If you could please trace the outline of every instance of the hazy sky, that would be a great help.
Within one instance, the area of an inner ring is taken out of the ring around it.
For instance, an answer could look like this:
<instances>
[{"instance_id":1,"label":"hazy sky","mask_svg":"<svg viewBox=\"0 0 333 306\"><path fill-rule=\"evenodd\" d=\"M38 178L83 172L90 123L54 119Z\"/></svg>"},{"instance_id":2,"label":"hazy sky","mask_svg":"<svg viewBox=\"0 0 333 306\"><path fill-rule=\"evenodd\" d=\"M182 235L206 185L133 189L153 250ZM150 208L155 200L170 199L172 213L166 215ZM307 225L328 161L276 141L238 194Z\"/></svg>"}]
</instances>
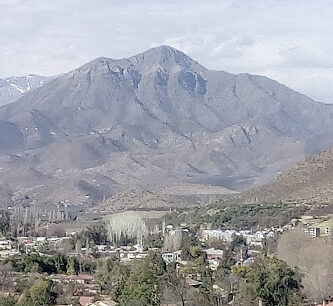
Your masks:
<instances>
[{"instance_id":1,"label":"hazy sky","mask_svg":"<svg viewBox=\"0 0 333 306\"><path fill-rule=\"evenodd\" d=\"M141 52L153 46L167 44L182 50L208 68L238 73L243 72L266 75L279 81L320 101L333 102L333 1L301 0L265 0L261 1L243 0L153 0L0 0L0 77L32 73L44 75L52 75L71 70L99 56L118 58L125 57Z\"/></svg>"}]
</instances>

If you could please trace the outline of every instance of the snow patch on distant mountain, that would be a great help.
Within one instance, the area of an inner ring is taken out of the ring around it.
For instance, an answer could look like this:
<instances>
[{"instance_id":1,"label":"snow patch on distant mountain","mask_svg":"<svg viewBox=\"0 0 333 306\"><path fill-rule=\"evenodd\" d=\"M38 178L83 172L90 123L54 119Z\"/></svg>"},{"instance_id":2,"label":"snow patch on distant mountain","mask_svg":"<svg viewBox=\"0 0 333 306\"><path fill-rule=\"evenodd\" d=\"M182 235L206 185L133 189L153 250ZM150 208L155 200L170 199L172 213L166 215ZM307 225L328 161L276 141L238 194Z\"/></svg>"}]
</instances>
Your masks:
<instances>
[{"instance_id":1,"label":"snow patch on distant mountain","mask_svg":"<svg viewBox=\"0 0 333 306\"><path fill-rule=\"evenodd\" d=\"M34 75L28 75L24 76L16 77L18 76L11 77L4 79L0 79L0 105L8 104L16 101L22 97L26 93L39 87L40 87L53 78L49 77Z\"/></svg>"}]
</instances>

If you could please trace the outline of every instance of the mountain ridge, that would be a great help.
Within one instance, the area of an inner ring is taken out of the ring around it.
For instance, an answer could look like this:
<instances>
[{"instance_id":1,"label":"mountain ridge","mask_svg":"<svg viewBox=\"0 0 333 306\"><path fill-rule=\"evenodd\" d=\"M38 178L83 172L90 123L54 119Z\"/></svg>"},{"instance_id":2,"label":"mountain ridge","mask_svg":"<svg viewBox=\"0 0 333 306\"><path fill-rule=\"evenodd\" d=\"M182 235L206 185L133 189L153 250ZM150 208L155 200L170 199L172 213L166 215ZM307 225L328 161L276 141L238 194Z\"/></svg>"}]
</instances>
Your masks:
<instances>
[{"instance_id":1,"label":"mountain ridge","mask_svg":"<svg viewBox=\"0 0 333 306\"><path fill-rule=\"evenodd\" d=\"M2 174L0 183L22 193L32 193L42 201L69 201L75 203L89 200L96 202L132 186L180 182L213 185L239 190L262 184L305 157L333 146L333 138L330 131L333 127L333 106L314 101L269 78L244 74L236 75L222 71L209 70L180 51L162 45L126 59L99 58L52 80L13 103L0 107L0 167ZM33 173L36 183L19 183L18 173ZM60 192L64 183L72 188L74 197L69 190ZM47 189L53 197L45 196Z\"/></svg>"}]
</instances>

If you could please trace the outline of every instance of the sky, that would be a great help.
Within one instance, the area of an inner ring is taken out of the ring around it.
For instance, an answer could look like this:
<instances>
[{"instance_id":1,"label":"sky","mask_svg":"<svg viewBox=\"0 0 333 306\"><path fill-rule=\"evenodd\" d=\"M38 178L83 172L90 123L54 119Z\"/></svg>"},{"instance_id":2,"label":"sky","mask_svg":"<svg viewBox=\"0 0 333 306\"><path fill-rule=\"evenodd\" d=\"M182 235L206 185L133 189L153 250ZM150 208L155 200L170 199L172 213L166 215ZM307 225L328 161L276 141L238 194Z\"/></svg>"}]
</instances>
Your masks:
<instances>
[{"instance_id":1,"label":"sky","mask_svg":"<svg viewBox=\"0 0 333 306\"><path fill-rule=\"evenodd\" d=\"M123 58L142 52L152 47L167 44L183 51L209 69L222 70L234 73L244 72L268 76L319 101L333 103L333 0L218 0L35 0L0 0L0 78L29 74L54 75L72 70L97 57Z\"/></svg>"}]
</instances>

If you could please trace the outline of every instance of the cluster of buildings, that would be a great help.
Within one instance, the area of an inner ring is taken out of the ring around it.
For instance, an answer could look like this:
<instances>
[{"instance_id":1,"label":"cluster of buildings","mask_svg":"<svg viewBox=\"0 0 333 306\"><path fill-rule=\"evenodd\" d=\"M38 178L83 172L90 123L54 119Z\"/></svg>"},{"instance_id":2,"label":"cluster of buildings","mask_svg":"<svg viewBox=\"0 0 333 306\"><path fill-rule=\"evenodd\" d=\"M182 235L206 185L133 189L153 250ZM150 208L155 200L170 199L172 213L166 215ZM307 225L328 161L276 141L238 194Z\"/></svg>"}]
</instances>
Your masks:
<instances>
[{"instance_id":1,"label":"cluster of buildings","mask_svg":"<svg viewBox=\"0 0 333 306\"><path fill-rule=\"evenodd\" d=\"M278 231L282 232L283 228L271 228L254 232L247 230L243 230L239 231L233 230L207 229L203 229L199 238L204 246L210 241L220 241L226 243L231 243L237 237L241 237L245 240L247 247L244 251L241 248L240 252L238 264L244 264L251 263L254 257L258 255L260 249L263 245L263 239L269 237L274 237ZM215 270L219 267L220 261L224 255L224 249L207 248L203 247L202 251L206 254L208 264L211 270ZM177 265L186 265L187 262L181 260L182 250L177 250L173 252L166 252L162 253L162 257L167 264L173 262ZM167 228L171 234L176 230L167 227Z\"/></svg>"},{"instance_id":2,"label":"cluster of buildings","mask_svg":"<svg viewBox=\"0 0 333 306\"><path fill-rule=\"evenodd\" d=\"M0 257L4 257L15 256L19 254L21 254L20 253L16 247L13 243L13 242L4 238L0 240Z\"/></svg>"},{"instance_id":3,"label":"cluster of buildings","mask_svg":"<svg viewBox=\"0 0 333 306\"><path fill-rule=\"evenodd\" d=\"M19 237L14 241L4 238L0 238L0 258L4 258L19 255L23 253L36 253L43 254L45 249L57 251L61 250L64 245L73 238L69 237ZM141 259L147 256L148 252L143 250L141 245L138 244L133 246L127 246L117 247L109 245L95 245L89 248L80 248L66 253L71 256L86 255L92 257L97 253L99 257L118 256L121 262L125 262L137 259Z\"/></svg>"},{"instance_id":4,"label":"cluster of buildings","mask_svg":"<svg viewBox=\"0 0 333 306\"><path fill-rule=\"evenodd\" d=\"M202 235L203 239L207 241L214 239L221 240L225 242L231 243L236 236L240 236L244 238L248 246L262 247L262 240L267 237L274 237L275 233L282 230L278 228L271 228L263 230L254 232L248 230L243 230L239 231L233 230L221 230L217 229L213 230L203 230Z\"/></svg>"},{"instance_id":5,"label":"cluster of buildings","mask_svg":"<svg viewBox=\"0 0 333 306\"><path fill-rule=\"evenodd\" d=\"M73 306L78 304L82 306L114 306L119 304L107 296L100 294L100 287L92 275L88 274L70 275L59 274L55 274L48 277L48 278L59 285L64 287L70 284L74 284L80 287L80 290L83 294L79 296L71 296L71 302Z\"/></svg>"},{"instance_id":6,"label":"cluster of buildings","mask_svg":"<svg viewBox=\"0 0 333 306\"><path fill-rule=\"evenodd\" d=\"M147 256L148 256L148 252L143 250L142 246L138 244L131 246L114 247L110 246L106 248L106 249L102 251L100 250L97 252L102 256L110 256L114 255L118 256L121 262L126 262L137 259L142 259ZM98 249L98 246L95 247Z\"/></svg>"}]
</instances>

